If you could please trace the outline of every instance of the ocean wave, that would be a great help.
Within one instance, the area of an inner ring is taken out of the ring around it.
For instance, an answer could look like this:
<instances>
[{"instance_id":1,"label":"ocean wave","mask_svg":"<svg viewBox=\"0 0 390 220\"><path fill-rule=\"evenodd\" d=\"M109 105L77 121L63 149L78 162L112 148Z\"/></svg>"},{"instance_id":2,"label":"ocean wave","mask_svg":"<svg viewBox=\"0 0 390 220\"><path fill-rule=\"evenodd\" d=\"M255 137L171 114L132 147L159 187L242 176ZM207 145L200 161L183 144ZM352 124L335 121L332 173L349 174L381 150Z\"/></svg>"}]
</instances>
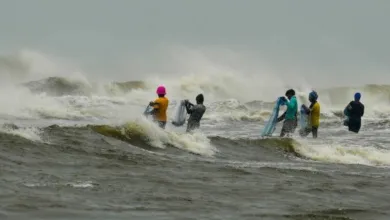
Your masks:
<instances>
[{"instance_id":1,"label":"ocean wave","mask_svg":"<svg viewBox=\"0 0 390 220\"><path fill-rule=\"evenodd\" d=\"M160 84L165 84L168 92L167 96L172 102L184 99L193 100L198 93L203 93L205 97L205 103L208 109L204 118L219 121L235 121L262 122L266 121L277 97L282 96L287 88L283 82L277 80L275 76L271 77L265 73L259 73L259 75L247 75L238 70L211 65L201 68L197 66L192 70L179 76L173 75L149 76L142 79L129 79L128 81L104 80L94 76L75 71L78 68L72 68L52 58L40 53L32 51L22 51L17 54L0 57L0 74L5 77L2 82L3 86L0 90L0 104L4 107L0 110L0 114L9 115L16 117L58 118L73 120L78 120L99 117L105 118L111 115L115 117L126 115L123 108L116 105L125 105L129 109L134 109L134 106L143 106L155 98L155 87ZM317 89L321 106L321 119L328 119L343 118L342 111L346 104L352 100L354 93L358 91L362 93L362 100L366 107L365 117L380 118L390 118L390 85L369 85ZM296 88L299 105L308 104L307 95L310 90L307 86ZM115 112L115 108L119 108L121 112Z\"/></svg>"},{"instance_id":2,"label":"ocean wave","mask_svg":"<svg viewBox=\"0 0 390 220\"><path fill-rule=\"evenodd\" d=\"M83 80L76 79L72 78L60 77L50 77L39 80L33 81L21 84L26 87L33 93L37 94L44 93L51 96L79 95L88 96L95 94L99 94L99 90L100 90L102 86L96 84L92 84L87 83ZM114 82L108 83L103 86L103 92L108 95L122 95L130 92L137 89L142 89L144 90L148 88L143 81L127 81L125 82Z\"/></svg>"},{"instance_id":3,"label":"ocean wave","mask_svg":"<svg viewBox=\"0 0 390 220\"><path fill-rule=\"evenodd\" d=\"M106 125L89 125L88 127L94 131L105 136L111 137L122 140L136 146L143 148L151 149L153 147L160 148L173 147L188 151L192 153L211 157L216 153L216 147L212 146L208 138L203 133L186 133L168 132L159 128L154 123L142 118L137 122L130 122L125 124L125 125L114 127Z\"/></svg>"},{"instance_id":4,"label":"ocean wave","mask_svg":"<svg viewBox=\"0 0 390 220\"><path fill-rule=\"evenodd\" d=\"M43 94L51 96L105 96L114 98L122 96L134 101L147 103L149 99L153 97L154 91L153 85L144 81L109 82L102 85L95 83L85 82L85 80L80 80L62 77L51 77L40 80L29 82L22 84L34 94ZM367 115L376 115L389 117L390 115L386 113L390 106L390 85L367 85L360 87L332 88L319 90L320 97L319 100L322 110L321 115L323 118L336 117L343 117L342 111L345 106L352 99L354 91L361 91L366 105ZM271 111L275 101L255 100L243 102L237 99L230 98L219 100L209 100L209 97L214 97L218 96L218 91L214 89L210 90L204 90L200 85L201 92L205 94L209 109L215 110L218 112L228 112L233 110L242 116L234 116L231 118L242 118L242 120L256 121L262 121L264 118L264 113L258 114L254 111L261 109ZM177 93L185 94L191 86L187 85L181 85L172 92L168 93L168 98L175 100L188 98L184 96L178 98ZM299 104L308 104L307 97L303 92L298 93ZM241 115L244 111L248 115ZM235 99L237 103L230 101ZM172 90L168 87L168 91Z\"/></svg>"},{"instance_id":5,"label":"ocean wave","mask_svg":"<svg viewBox=\"0 0 390 220\"><path fill-rule=\"evenodd\" d=\"M82 81L76 80L70 78L60 77L50 77L40 80L36 81L32 81L22 84L24 86L28 88L31 92L39 94L40 93L44 93L52 96L75 95L89 95L93 93L90 86Z\"/></svg>"},{"instance_id":6,"label":"ocean wave","mask_svg":"<svg viewBox=\"0 0 390 220\"><path fill-rule=\"evenodd\" d=\"M102 86L95 82L86 82L85 79L80 79L69 77L62 77L53 76L42 79L31 81L21 84L35 93L41 93L43 92L57 96L66 95L84 95L98 93L100 88L103 87L105 92L110 95L122 95L137 90L145 90L153 93L154 89L154 84L147 81L133 80L135 81L113 82L107 82ZM329 103L335 105L346 105L348 101L353 99L353 94L358 91L362 93L365 100L369 100L372 99L381 103L390 104L390 85L375 85L369 84L356 87L335 87L317 90L320 96L319 99L328 104ZM258 108L272 108L274 101L266 101L257 99L245 102L246 106ZM199 87L201 92L202 92L209 96L215 96L219 91L218 86L207 89L207 87L200 84ZM191 87L196 86L197 82L192 85L186 82L180 83L180 77L178 83L179 92L189 92ZM305 94L305 90L297 90L297 96L300 103L308 103L307 94ZM282 89L280 96L281 96L285 93ZM168 91L172 88L168 87ZM276 100L277 96L273 99Z\"/></svg>"},{"instance_id":7,"label":"ocean wave","mask_svg":"<svg viewBox=\"0 0 390 220\"><path fill-rule=\"evenodd\" d=\"M38 143L53 144L57 138L68 140L72 142L80 142L77 137L70 134L78 133L82 134L89 130L99 135L127 143L138 148L154 152L163 151L169 152L169 148L173 148L204 157L217 158L223 158L228 155L229 160L234 161L236 156L240 155L247 162L256 157L253 153L261 155L266 158L275 158L275 160L284 160L286 155L296 158L316 162L354 164L360 164L372 166L390 166L390 150L378 143L377 146L367 143L365 147L348 142L347 136L344 141L338 140L328 140L322 139L314 140L298 138L281 138L277 137L267 138L230 138L219 136L207 136L199 132L190 134L160 129L153 123L145 119L127 123L123 125L114 126L106 125L87 125L60 127L62 126L54 125L45 128L27 127L19 127L15 125L4 125L0 131L3 140L21 142L23 140ZM76 144L71 148L77 153L84 152L81 144ZM245 155L239 152L244 151ZM59 135L59 137L52 136Z\"/></svg>"}]
</instances>

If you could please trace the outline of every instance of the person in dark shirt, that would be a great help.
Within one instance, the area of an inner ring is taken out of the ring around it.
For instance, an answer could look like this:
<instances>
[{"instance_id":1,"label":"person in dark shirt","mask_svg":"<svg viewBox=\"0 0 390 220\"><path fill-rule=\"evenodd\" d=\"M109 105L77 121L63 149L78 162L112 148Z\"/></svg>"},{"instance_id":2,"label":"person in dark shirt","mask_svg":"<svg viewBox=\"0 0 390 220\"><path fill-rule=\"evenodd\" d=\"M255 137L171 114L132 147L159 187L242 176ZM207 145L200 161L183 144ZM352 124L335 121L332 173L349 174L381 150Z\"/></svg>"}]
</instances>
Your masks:
<instances>
[{"instance_id":1,"label":"person in dark shirt","mask_svg":"<svg viewBox=\"0 0 390 220\"><path fill-rule=\"evenodd\" d=\"M202 118L202 117L206 110L206 108L203 104L204 100L204 98L202 94L200 94L196 96L196 100L197 104L195 105L191 103L187 100L185 100L185 106L188 114L190 114L187 125L187 130L185 131L189 132L200 127L200 121Z\"/></svg>"},{"instance_id":2,"label":"person in dark shirt","mask_svg":"<svg viewBox=\"0 0 390 220\"><path fill-rule=\"evenodd\" d=\"M344 114L348 117L346 121L344 121L344 125L348 126L349 131L356 133L358 133L361 127L361 118L363 117L364 113L364 105L360 102L361 94L357 92L354 96L354 101L352 101L348 104L344 110Z\"/></svg>"}]
</instances>

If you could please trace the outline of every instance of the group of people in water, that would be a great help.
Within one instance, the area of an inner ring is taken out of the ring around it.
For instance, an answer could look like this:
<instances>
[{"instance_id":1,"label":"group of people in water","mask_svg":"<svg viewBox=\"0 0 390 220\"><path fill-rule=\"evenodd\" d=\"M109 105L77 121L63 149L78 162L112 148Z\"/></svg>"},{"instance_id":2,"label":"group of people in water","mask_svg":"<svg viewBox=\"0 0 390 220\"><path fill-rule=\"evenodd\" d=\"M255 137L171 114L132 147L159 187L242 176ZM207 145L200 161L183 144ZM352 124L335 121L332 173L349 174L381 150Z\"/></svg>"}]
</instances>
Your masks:
<instances>
[{"instance_id":1,"label":"group of people in water","mask_svg":"<svg viewBox=\"0 0 390 220\"><path fill-rule=\"evenodd\" d=\"M298 102L293 89L289 89L281 98L287 107L286 111L277 119L277 123L283 121L283 125L281 130L280 137L293 134L298 126ZM311 91L308 96L310 104L308 108L304 103L301 107L301 114L305 114L308 115L308 124L305 128L300 130L299 133L301 136L305 137L312 133L313 138L317 138L320 121L320 105L318 101L318 95L316 91ZM344 125L347 126L349 131L356 133L360 132L361 124L361 119L364 114L364 105L360 102L361 94L357 92L354 96L354 100L349 103L345 108L343 112L347 118L344 122ZM160 128L165 129L167 121L167 112L169 101L166 95L166 88L163 86L159 86L156 91L158 98L148 104L154 109L149 114L153 115L153 120L158 124ZM193 104L187 100L184 100L184 104L187 112L190 116L188 120L186 132L190 132L200 127L200 122L207 108L203 105L204 101L203 93L196 96L196 104Z\"/></svg>"},{"instance_id":2,"label":"group of people in water","mask_svg":"<svg viewBox=\"0 0 390 220\"><path fill-rule=\"evenodd\" d=\"M166 88L163 86L159 86L156 91L158 98L155 100L150 102L149 105L153 107L153 109L149 114L153 115L153 120L158 123L160 128L165 129L167 121L167 109L169 104L169 100L166 96ZM190 116L188 120L187 127L186 131L189 132L199 128L200 126L200 122L207 108L203 105L204 101L204 97L203 94L198 94L196 97L196 104L193 104L187 100L184 100L184 104L187 112Z\"/></svg>"},{"instance_id":3,"label":"group of people in water","mask_svg":"<svg viewBox=\"0 0 390 220\"><path fill-rule=\"evenodd\" d=\"M284 120L280 135L282 137L294 133L298 125L298 103L293 89L289 89L285 94L287 98L281 97L288 108L286 110L277 120L278 123ZM320 121L320 105L318 101L318 95L316 91L309 92L308 99L311 105L308 107L303 104L301 110L302 108L301 114L305 114L308 115L308 122L307 126L299 131L300 136L305 137L312 133L313 138L317 138ZM360 132L361 124L361 119L364 114L364 104L360 103L361 95L358 91L354 96L354 100L349 103L345 108L343 112L347 118L344 122L344 125L347 126L349 131L356 133Z\"/></svg>"}]
</instances>

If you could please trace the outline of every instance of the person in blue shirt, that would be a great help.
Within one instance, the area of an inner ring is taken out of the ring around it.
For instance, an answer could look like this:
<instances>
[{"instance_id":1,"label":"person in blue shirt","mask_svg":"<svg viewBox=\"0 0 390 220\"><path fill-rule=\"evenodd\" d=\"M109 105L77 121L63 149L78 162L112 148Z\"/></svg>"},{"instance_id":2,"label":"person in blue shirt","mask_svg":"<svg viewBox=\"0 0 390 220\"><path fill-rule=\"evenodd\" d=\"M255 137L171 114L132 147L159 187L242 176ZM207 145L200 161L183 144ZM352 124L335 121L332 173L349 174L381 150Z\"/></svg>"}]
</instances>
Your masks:
<instances>
[{"instance_id":1,"label":"person in blue shirt","mask_svg":"<svg viewBox=\"0 0 390 220\"><path fill-rule=\"evenodd\" d=\"M293 133L294 133L298 123L297 122L297 117L298 107L297 100L295 95L295 91L292 89L290 89L286 91L285 96L288 98L282 97L282 98L285 103L287 107L287 110L279 117L277 121L279 122L283 120L284 120L282 129L281 130L280 137L284 137L286 135L290 136L289 135Z\"/></svg>"}]
</instances>

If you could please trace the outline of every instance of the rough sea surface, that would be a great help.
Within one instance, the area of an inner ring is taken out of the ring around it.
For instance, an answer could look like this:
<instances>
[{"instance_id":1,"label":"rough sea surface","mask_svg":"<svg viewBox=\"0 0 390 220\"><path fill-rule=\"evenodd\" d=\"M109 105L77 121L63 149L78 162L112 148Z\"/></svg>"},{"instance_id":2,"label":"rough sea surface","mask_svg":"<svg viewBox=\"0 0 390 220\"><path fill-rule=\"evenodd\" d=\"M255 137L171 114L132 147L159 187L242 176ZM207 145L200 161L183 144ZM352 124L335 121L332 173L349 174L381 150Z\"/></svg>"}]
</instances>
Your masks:
<instances>
[{"instance_id":1,"label":"rough sea surface","mask_svg":"<svg viewBox=\"0 0 390 220\"><path fill-rule=\"evenodd\" d=\"M281 139L277 137L280 131L279 124L273 138L261 138L260 134L273 106L273 100L257 100L245 101L216 97L225 90L205 85L199 86L199 90L191 90L187 83L167 86L170 101L169 116L173 114L175 103L185 98L192 100L199 91L205 94L207 111L201 124L201 130L193 134L185 134L185 127L175 127L169 122L165 132L141 115L146 104L154 98L154 84L149 87L142 82L113 83L99 88L80 82L75 82L62 78L53 77L21 84L9 89L9 93L1 95L2 103L9 103L2 107L0 118L2 126L0 130L0 219L58 220L67 219L82 220L159 219L196 219L333 220L390 220L390 180L389 115L384 108L372 108L368 105L361 132L357 134L350 133L342 124L341 112L345 104L349 102L357 88L330 88L319 91L322 116L318 139L294 137ZM362 102L366 104L378 94L389 96L389 87L370 85L358 88L363 94ZM307 91L297 89L300 104L307 103Z\"/></svg>"}]
</instances>

